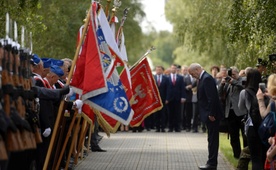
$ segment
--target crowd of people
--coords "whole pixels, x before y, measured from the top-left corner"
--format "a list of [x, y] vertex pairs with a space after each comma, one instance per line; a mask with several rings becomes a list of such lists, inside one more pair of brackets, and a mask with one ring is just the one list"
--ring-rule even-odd
[[[216, 169], [217, 165], [217, 154], [219, 145], [218, 136], [220, 129], [220, 120], [225, 119], [227, 124], [227, 129], [234, 158], [238, 160], [237, 170], [241, 170], [248, 169], [248, 165], [251, 160], [252, 164], [252, 170], [258, 170], [265, 169], [276, 154], [276, 149], [269, 148], [260, 138], [258, 134], [258, 128], [262, 120], [270, 110], [271, 102], [275, 101], [276, 84], [275, 73], [271, 72], [269, 77], [267, 69], [269, 62], [273, 65], [273, 60], [266, 61], [259, 58], [255, 67], [248, 67], [240, 70], [234, 66], [228, 68], [224, 65], [211, 67], [209, 75], [199, 64], [195, 63], [189, 66], [183, 66], [172, 64], [166, 71], [163, 66], [156, 66], [154, 78], [160, 94], [164, 107], [160, 110], [146, 118], [139, 131], [142, 132], [143, 128], [148, 131], [153, 130], [157, 132], [179, 132], [183, 131], [197, 133], [200, 131], [204, 132], [208, 131], [208, 148], [209, 154], [207, 163], [198, 169]], [[275, 143], [274, 136], [268, 140], [274, 146]], [[268, 88], [260, 90], [261, 84]], [[123, 127], [120, 131], [126, 131]], [[133, 128], [134, 133], [137, 128]], [[214, 84], [216, 89], [212, 88]], [[212, 76], [212, 80], [208, 79]]]
[[[33, 77], [35, 81], [35, 85], [39, 87], [44, 87], [50, 89], [63, 89], [69, 88], [66, 84], [65, 86], [72, 63], [71, 59], [66, 58], [58, 60], [50, 58], [41, 58], [36, 55], [32, 55], [31, 62]], [[40, 111], [39, 115], [40, 122], [40, 126], [42, 134], [43, 142], [37, 146], [37, 150], [38, 154], [36, 158], [36, 163], [37, 169], [42, 169], [45, 161], [45, 157], [49, 148], [49, 144], [51, 137], [51, 132], [54, 127], [60, 103], [63, 98], [59, 98], [58, 100], [47, 100], [41, 99], [39, 100], [40, 106]], [[83, 103], [79, 96], [70, 88], [68, 92], [65, 97], [65, 110], [70, 113], [69, 116], [64, 118], [66, 122], [65, 127], [60, 128], [65, 128], [64, 132], [67, 132], [69, 128], [70, 122], [75, 111], [77, 109], [80, 114], [82, 111], [82, 107]], [[90, 150], [94, 152], [104, 152], [107, 151], [103, 149], [98, 145], [103, 136], [98, 135], [99, 129], [99, 125], [96, 118], [94, 121], [94, 130], [91, 138], [90, 145], [87, 145]], [[64, 157], [61, 163], [60, 168], [65, 167], [66, 159], [68, 157], [79, 157], [78, 155], [74, 155], [78, 152], [76, 147], [72, 155], [68, 155], [70, 143], [72, 139], [71, 138], [69, 144], [67, 147], [65, 154], [60, 156]], [[70, 160], [69, 169], [74, 169], [74, 162]], [[66, 137], [65, 133], [64, 136], [60, 137], [63, 142]], [[72, 132], [76, 130], [78, 131], [81, 129], [74, 129]], [[51, 166], [52, 162], [48, 165]], [[72, 138], [72, 135], [69, 137]], [[85, 135], [88, 136], [88, 134]], [[74, 145], [77, 146], [77, 144]]]
[[[218, 158], [220, 124], [221, 120], [226, 120], [227, 124], [227, 133], [229, 134], [233, 155], [239, 162], [237, 166], [238, 170], [248, 169], [248, 164], [251, 160], [253, 170], [260, 170], [265, 169], [274, 158], [276, 154], [275, 141], [274, 136], [268, 139], [270, 146], [266, 145], [264, 141], [259, 137], [258, 130], [262, 120], [275, 105], [276, 95], [276, 74], [272, 72], [269, 76], [266, 68], [269, 62], [259, 59], [256, 67], [248, 67], [240, 70], [236, 67], [214, 66], [207, 72], [199, 63], [194, 63], [189, 66], [173, 64], [166, 71], [163, 66], [156, 66], [154, 78], [163, 104], [162, 109], [148, 116], [139, 127], [130, 127], [133, 132], [141, 132], [145, 130], [149, 131], [154, 129], [157, 133], [172, 132], [180, 133], [182, 131], [196, 133], [200, 132], [207, 133], [208, 149], [209, 154], [206, 164], [199, 166], [199, 169], [217, 169]], [[30, 66], [26, 67], [26, 62], [21, 63], [16, 67], [17, 54], [13, 54], [15, 58], [13, 67], [11, 67], [10, 62], [7, 58], [8, 49], [1, 46], [0, 55], [2, 63], [2, 76], [22, 75], [23, 79], [28, 75], [24, 75], [29, 67], [33, 83], [31, 88], [23, 90], [31, 91], [35, 94], [28, 98], [24, 95], [15, 96], [9, 88], [9, 85], [4, 77], [2, 77], [3, 83], [4, 109], [10, 101], [6, 100], [5, 96], [11, 97], [12, 104], [8, 110], [21, 110], [15, 107], [19, 106], [18, 97], [26, 98], [25, 103], [29, 118], [32, 112], [39, 111], [38, 122], [40, 130], [41, 142], [37, 141], [37, 145], [28, 152], [11, 152], [8, 161], [0, 161], [0, 169], [16, 169], [20, 168], [27, 169], [32, 166], [38, 169], [42, 169], [44, 165], [45, 161], [60, 105], [65, 95], [65, 109], [69, 116], [63, 118], [64, 124], [60, 124], [60, 128], [68, 132], [69, 125], [76, 110], [81, 111], [83, 103], [66, 83], [71, 67], [72, 61], [67, 58], [57, 60], [52, 58], [42, 58], [35, 54], [30, 57]], [[105, 152], [106, 150], [100, 148], [99, 141], [103, 138], [98, 134], [99, 126], [95, 118], [95, 127], [89, 149], [98, 152]], [[64, 167], [68, 157], [76, 157], [76, 148], [72, 155], [68, 155], [70, 149], [67, 147], [62, 157], [60, 168]], [[121, 125], [120, 131], [129, 131], [129, 126]], [[49, 161], [48, 167], [54, 166], [56, 163], [54, 158]], [[65, 133], [58, 137], [62, 144], [66, 137]], [[18, 94], [20, 87], [15, 83], [11, 83]], [[23, 164], [19, 165], [13, 163], [19, 159], [23, 159]], [[35, 106], [29, 107], [28, 102], [33, 101]], [[71, 167], [73, 170], [74, 162], [70, 161]], [[0, 137], [6, 135], [1, 130]], [[3, 117], [7, 118], [1, 113], [0, 122]], [[273, 66], [274, 60], [270, 60]], [[79, 129], [73, 129], [73, 131], [79, 131]], [[274, 54], [271, 58], [276, 58]], [[57, 147], [52, 149], [56, 151]], [[28, 108], [34, 109], [29, 111]], [[5, 108], [3, 111], [7, 112]]]
[[[66, 83], [70, 69], [72, 64], [72, 60], [67, 58], [62, 59], [42, 58], [35, 54], [30, 54], [26, 51], [20, 51], [8, 44], [4, 46], [0, 42], [0, 60], [2, 89], [1, 94], [1, 108], [0, 120], [1, 124], [0, 139], [5, 144], [0, 146], [1, 150], [0, 169], [43, 169], [50, 146], [50, 143], [56, 121], [58, 124], [57, 133], [47, 165], [48, 169], [56, 167], [58, 159], [62, 158], [59, 164], [59, 169], [65, 168], [69, 162], [68, 169], [74, 169], [74, 158], [79, 157], [77, 149], [80, 137], [78, 136], [71, 154], [70, 148], [72, 144], [72, 139], [74, 131], [80, 131], [80, 128], [74, 128], [69, 132], [70, 123], [77, 127], [77, 120], [73, 121], [73, 114], [82, 112], [83, 103], [72, 89]], [[98, 133], [98, 125], [95, 118], [95, 126], [90, 143], [87, 148], [95, 152], [106, 152], [98, 145], [102, 137]], [[63, 112], [59, 113], [60, 102], [64, 102]], [[62, 114], [61, 119], [58, 123], [57, 121], [58, 114]], [[64, 154], [60, 155], [63, 145], [65, 146]], [[88, 142], [87, 137], [85, 137], [84, 143]], [[86, 136], [89, 136], [88, 131], [87, 132]]]

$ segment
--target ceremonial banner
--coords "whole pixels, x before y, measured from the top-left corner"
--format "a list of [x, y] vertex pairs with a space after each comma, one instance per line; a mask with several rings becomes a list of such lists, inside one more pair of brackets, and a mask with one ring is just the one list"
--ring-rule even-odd
[[116, 120], [110, 117], [105, 114], [101, 113], [94, 108], [90, 108], [92, 107], [88, 104], [84, 103], [82, 108], [82, 112], [88, 116], [93, 122], [94, 124], [95, 120], [95, 114], [99, 117], [97, 118], [101, 120], [98, 122], [102, 124], [99, 125], [104, 128], [102, 129], [106, 129], [108, 130], [107, 134], [109, 134], [109, 132], [114, 133], [115, 133], [120, 125], [120, 123]]
[[134, 113], [130, 106], [130, 105], [125, 92], [116, 69], [114, 69], [113, 73], [107, 80], [108, 87], [109, 91], [106, 93], [89, 98], [88, 102], [89, 102], [91, 106], [114, 119], [115, 119], [122, 123], [126, 125], [128, 125], [131, 120]]
[[99, 122], [100, 126], [105, 128], [102, 129], [106, 129], [105, 131], [107, 135], [109, 133], [107, 132], [115, 133], [118, 129], [121, 123], [109, 116], [101, 112], [100, 111], [98, 115], [97, 113], [97, 115], [100, 121]]
[[118, 47], [120, 51], [121, 55], [120, 61], [119, 59], [116, 59], [116, 63], [120, 63], [120, 65], [124, 65], [124, 69], [122, 73], [121, 75], [120, 73], [121, 81], [122, 79], [124, 86], [125, 84], [126, 89], [130, 89], [127, 91], [126, 90], [127, 95], [129, 98], [130, 101], [133, 95], [132, 91], [132, 87], [130, 71], [126, 63], [128, 62], [128, 59], [126, 49], [124, 42], [125, 42], [124, 36], [122, 28], [118, 30], [121, 32], [119, 33], [118, 31]]
[[97, 34], [98, 44], [100, 50], [102, 61], [102, 65], [104, 69], [104, 74], [106, 78], [110, 76], [113, 72], [114, 68], [114, 61], [115, 61], [109, 49], [109, 47], [105, 39], [105, 37], [102, 30], [101, 26], [98, 26], [96, 33]]
[[119, 22], [117, 17], [115, 16], [113, 16], [110, 21], [110, 26], [112, 33], [114, 37], [115, 40], [116, 25], [116, 23], [118, 23]]
[[[115, 57], [115, 61], [114, 66], [119, 74], [120, 78], [121, 81], [124, 87], [124, 89], [126, 93], [128, 100], [130, 101], [133, 95], [132, 92], [131, 82], [129, 70], [126, 65], [125, 63], [119, 56], [115, 55], [112, 50], [111, 48], [110, 50], [112, 54], [113, 52], [113, 57]], [[129, 72], [129, 76], [128, 74]]]
[[82, 112], [88, 116], [93, 122], [94, 124], [95, 120], [95, 115], [91, 107], [89, 106], [91, 105], [89, 105], [85, 103], [84, 103], [82, 107]]
[[[87, 98], [95, 96], [108, 91], [106, 81], [104, 74], [104, 70], [102, 66], [102, 63], [101, 54], [99, 50], [97, 39], [95, 31], [95, 27], [93, 19], [93, 15], [91, 15], [86, 36], [79, 56], [76, 62], [76, 65], [71, 83], [70, 84], [75, 90], [77, 93], [82, 95], [82, 100], [86, 100]], [[92, 12], [92, 14], [94, 10], [93, 8]]]
[[[102, 58], [105, 77], [108, 77], [114, 69], [114, 59], [111, 54], [108, 46], [105, 40], [101, 27], [99, 26], [97, 30], [97, 34], [99, 46]], [[103, 129], [106, 133], [108, 136], [109, 134], [109, 132], [115, 133], [117, 130], [120, 124], [117, 120], [99, 111], [95, 111], [96, 115], [98, 116], [99, 124]], [[94, 110], [96, 110], [95, 108]]]
[[120, 32], [118, 32], [119, 36], [118, 34], [118, 40], [117, 40], [119, 51], [120, 49], [121, 55], [122, 60], [127, 62], [128, 60], [126, 49], [125, 43], [125, 39], [124, 34], [122, 29], [119, 29]]
[[132, 106], [133, 111], [134, 109], [134, 114], [130, 124], [133, 127], [139, 126], [147, 116], [159, 110], [163, 107], [162, 101], [160, 97], [159, 93], [148, 62], [146, 56], [143, 60], [136, 65], [130, 70], [132, 83], [133, 95], [134, 100]]
[[132, 93], [131, 86], [130, 75], [127, 67], [125, 63], [122, 59], [121, 54], [120, 52], [113, 33], [110, 27], [104, 12], [103, 9], [100, 9], [98, 17], [99, 21], [99, 25], [101, 26], [102, 32], [106, 42], [108, 45], [111, 56], [113, 56], [115, 60], [114, 67], [115, 70], [116, 68], [118, 72], [122, 83], [126, 92], [127, 96], [129, 100], [132, 98]]

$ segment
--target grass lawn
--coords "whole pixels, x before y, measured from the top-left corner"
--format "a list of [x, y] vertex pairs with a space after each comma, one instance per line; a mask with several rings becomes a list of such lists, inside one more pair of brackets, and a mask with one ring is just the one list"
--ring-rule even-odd
[[[220, 133], [220, 144], [219, 148], [221, 152], [222, 152], [225, 157], [230, 163], [231, 164], [236, 168], [238, 163], [238, 160], [234, 158], [231, 145], [230, 144], [230, 139], [228, 139], [228, 134], [224, 133]], [[249, 169], [251, 169], [251, 161], [248, 168]], [[239, 140], [242, 142], [242, 139]]]

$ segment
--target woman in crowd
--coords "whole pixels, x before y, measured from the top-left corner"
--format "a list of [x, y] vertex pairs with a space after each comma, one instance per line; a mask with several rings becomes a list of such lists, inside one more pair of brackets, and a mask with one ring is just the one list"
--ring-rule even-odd
[[[262, 92], [261, 89], [258, 90], [257, 95], [256, 94], [258, 100], [259, 108], [260, 113], [263, 118], [270, 112], [271, 108], [271, 103], [276, 101], [276, 74], [273, 74], [268, 77], [267, 88], [267, 92], [265, 93]], [[275, 142], [274, 136], [269, 139], [269, 143], [273, 145], [267, 151], [267, 159], [270, 163], [271, 162], [273, 158], [276, 154], [276, 147], [274, 146]], [[265, 96], [269, 96], [271, 100], [270, 101], [269, 105], [266, 107], [264, 98]]]
[[239, 103], [238, 105], [240, 110], [246, 111], [247, 112], [245, 125], [245, 132], [250, 152], [252, 164], [252, 170], [261, 170], [264, 168], [264, 164], [266, 157], [266, 149], [264, 145], [263, 145], [259, 136], [258, 135], [258, 128], [262, 120], [260, 113], [259, 114], [258, 101], [256, 95], [257, 92], [259, 87], [259, 83], [262, 81], [260, 71], [259, 73], [257, 69], [253, 69], [249, 70], [246, 76], [246, 80], [245, 87], [240, 93]]

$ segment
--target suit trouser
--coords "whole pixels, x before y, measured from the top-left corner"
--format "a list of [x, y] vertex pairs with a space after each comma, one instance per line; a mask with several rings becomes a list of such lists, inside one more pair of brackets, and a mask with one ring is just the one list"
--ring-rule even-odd
[[[45, 137], [42, 135], [41, 134], [43, 142], [37, 145], [37, 149], [36, 152], [37, 150], [36, 157], [37, 157], [36, 161], [37, 165], [37, 169], [43, 169], [44, 164], [48, 150], [50, 144], [50, 140], [52, 135], [48, 136], [49, 137]], [[51, 164], [51, 162], [48, 163]], [[49, 167], [48, 168], [49, 170]]]
[[193, 130], [197, 131], [198, 129], [199, 114], [198, 104], [199, 103], [195, 102], [191, 104], [193, 104], [193, 125], [192, 126]]
[[181, 104], [181, 117], [182, 123], [181, 121], [182, 125], [183, 130], [187, 129], [186, 128], [186, 120], [185, 107], [186, 103], [182, 103], [184, 104]]
[[208, 159], [207, 164], [214, 166], [217, 166], [218, 161], [217, 161], [219, 145], [219, 121], [217, 120], [213, 122], [207, 121], [206, 124], [208, 131], [208, 135], [207, 139], [208, 143]]
[[185, 114], [186, 120], [185, 125], [186, 129], [189, 129], [190, 131], [191, 127], [191, 122], [193, 115], [193, 106], [192, 102], [185, 102]]
[[156, 125], [156, 129], [158, 130], [163, 129], [161, 130], [165, 129], [165, 108], [166, 110], [165, 106], [166, 107], [164, 103], [162, 109], [154, 113]]
[[247, 146], [247, 141], [244, 135], [244, 126], [242, 122], [241, 121], [243, 117], [244, 116], [236, 116], [235, 112], [231, 109], [229, 115], [227, 119], [228, 123], [228, 127], [230, 136], [230, 142], [232, 147], [233, 153], [235, 158], [239, 158], [241, 151], [240, 134], [240, 129], [243, 135], [243, 145], [244, 147]]
[[153, 130], [155, 123], [155, 118], [154, 114], [151, 114], [151, 115], [147, 117], [144, 121], [145, 122], [145, 126], [147, 129], [151, 129], [152, 128]]
[[180, 130], [181, 113], [181, 104], [180, 100], [173, 100], [168, 103], [169, 117], [169, 130], [174, 130], [172, 129], [179, 130]]
[[91, 141], [90, 142], [91, 148], [99, 145], [97, 144], [99, 143], [96, 137], [97, 137], [99, 130], [99, 124], [97, 120], [97, 118], [95, 115], [95, 120], [94, 125], [95, 123], [94, 130], [94, 131], [91, 136]]

